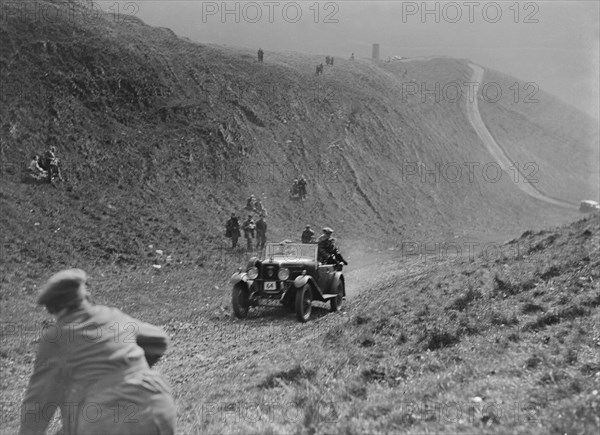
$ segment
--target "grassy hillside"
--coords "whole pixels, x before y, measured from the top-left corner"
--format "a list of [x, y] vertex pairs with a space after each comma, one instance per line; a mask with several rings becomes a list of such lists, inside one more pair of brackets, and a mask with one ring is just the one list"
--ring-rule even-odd
[[[339, 314], [328, 314], [326, 307], [315, 306], [312, 321], [298, 324], [293, 315], [279, 307], [256, 308], [244, 322], [233, 318], [226, 278], [208, 285], [203, 276], [188, 270], [161, 271], [151, 274], [138, 269], [124, 274], [122, 268], [90, 270], [93, 298], [164, 326], [172, 337], [172, 346], [158, 367], [171, 381], [178, 408], [178, 433], [387, 433], [391, 432], [504, 433], [596, 433], [600, 425], [597, 412], [600, 406], [599, 310], [600, 218], [597, 214], [564, 227], [525, 233], [520, 237], [499, 245], [481, 255], [444, 258], [405, 255], [346, 272], [349, 293], [353, 295]], [[14, 433], [18, 425], [19, 405], [31, 369], [36, 345], [35, 338], [48, 315], [32, 305], [37, 279], [25, 278], [22, 286], [3, 294], [3, 349], [0, 361], [3, 395], [3, 431]]]
[[[576, 109], [563, 103], [541, 89], [534, 83], [529, 83], [492, 70], [486, 70], [483, 82], [498, 84], [503, 91], [502, 97], [496, 102], [494, 92], [490, 90], [489, 98], [481, 100], [479, 105], [482, 117], [491, 133], [511, 158], [523, 168], [527, 163], [535, 163], [524, 170], [524, 174], [537, 181], [535, 186], [548, 195], [575, 202], [585, 199], [599, 200], [600, 196], [600, 140], [597, 122], [595, 122]], [[519, 128], [515, 128], [514, 119], [518, 119]]]
[[[317, 78], [313, 66], [323, 59], [294, 53], [267, 53], [264, 64], [255, 63], [254, 54], [235, 49], [207, 46], [179, 39], [166, 29], [152, 28], [135, 19], [115, 20], [113, 16], [91, 16], [81, 5], [61, 14], [65, 2], [40, 1], [52, 21], [20, 13], [16, 2], [3, 2], [8, 19], [2, 21], [0, 62], [5, 104], [1, 104], [2, 220], [5, 257], [11, 263], [11, 254], [29, 250], [41, 239], [51, 247], [53, 262], [69, 258], [115, 264], [147, 264], [147, 245], [157, 245], [191, 265], [196, 261], [194, 250], [219, 250], [225, 243], [222, 224], [232, 210], [240, 211], [250, 193], [262, 196], [269, 213], [271, 238], [296, 237], [305, 223], [335, 226], [340, 239], [372, 244], [396, 244], [408, 238], [421, 240], [478, 239], [488, 234], [510, 235], [516, 228], [556, 223], [568, 218], [563, 212], [530, 200], [515, 187], [510, 174], [503, 174], [499, 183], [484, 179], [480, 167], [491, 161], [465, 118], [462, 104], [421, 100], [421, 95], [406, 95], [403, 86], [408, 82], [467, 80], [472, 73], [465, 62], [449, 58], [380, 65], [342, 60]], [[34, 151], [40, 152], [53, 143], [63, 161], [67, 182], [55, 188], [21, 184], [19, 171]], [[292, 179], [304, 173], [309, 181], [309, 199], [303, 205], [288, 200], [287, 193]], [[471, 180], [467, 162], [478, 164]], [[456, 178], [452, 168], [461, 170], [458, 183], [446, 177]], [[521, 129], [523, 120], [516, 116], [514, 129]], [[441, 172], [451, 164], [450, 172]]]
[[[113, 16], [94, 16], [76, 1], [69, 10], [64, 2], [38, 1], [52, 20], [20, 14], [20, 3], [0, 0], [4, 15], [0, 23], [0, 169], [0, 311], [3, 323], [0, 365], [4, 407], [1, 431], [16, 431], [18, 410], [36, 348], [35, 338], [47, 315], [33, 303], [40, 285], [53, 272], [63, 267], [82, 267], [89, 271], [94, 299], [167, 328], [174, 343], [160, 366], [172, 383], [178, 406], [180, 432], [273, 432], [441, 430], [440, 425], [400, 407], [402, 392], [413, 401], [458, 399], [481, 406], [497, 399], [539, 406], [541, 423], [500, 423], [489, 413], [451, 427], [454, 431], [560, 430], [598, 423], [582, 403], [598, 405], [587, 385], [597, 381], [598, 364], [591, 351], [597, 333], [597, 216], [564, 229], [540, 232], [541, 228], [572, 220], [579, 213], [527, 197], [507, 172], [493, 183], [480, 170], [493, 161], [465, 115], [466, 98], [453, 102], [407, 93], [407, 84], [465, 82], [473, 75], [467, 59], [423, 59], [392, 63], [338, 60], [319, 77], [313, 71], [323, 57], [266, 50], [264, 65], [256, 62], [254, 52], [194, 43], [134, 19], [115, 21]], [[331, 315], [316, 306], [314, 322], [300, 324], [277, 308], [264, 308], [243, 323], [231, 318], [228, 278], [250, 253], [229, 250], [222, 226], [232, 210], [242, 214], [246, 197], [259, 194], [268, 209], [269, 239], [297, 238], [305, 224], [333, 226], [348, 261], [347, 278], [351, 299], [344, 314]], [[523, 131], [534, 128], [540, 140], [559, 135], [571, 144], [586, 143], [582, 118], [524, 114], [507, 105], [480, 106], [489, 129], [511, 153], [516, 148], [498, 130]], [[550, 152], [531, 139], [524, 158], [542, 162], [554, 176], [539, 186], [549, 195], [579, 199], [590, 177], [589, 152], [573, 152], [564, 166], [557, 141]], [[505, 240], [531, 228], [527, 236], [502, 247], [507, 257], [433, 263], [421, 253], [443, 251], [443, 242], [466, 243]], [[67, 181], [53, 186], [21, 183], [21, 169], [32, 155], [56, 144]], [[288, 405], [295, 419], [229, 421], [222, 413], [258, 399]], [[301, 173], [308, 178], [309, 197], [303, 204], [288, 199], [289, 183]], [[523, 257], [509, 254], [514, 246], [527, 246]], [[555, 429], [547, 414], [562, 413]], [[555, 101], [549, 110], [559, 114], [562, 106]], [[582, 177], [573, 177], [575, 167], [584, 168]], [[574, 322], [594, 333], [582, 335]], [[460, 180], [451, 169], [461, 168]]]
[[[178, 388], [180, 393], [182, 433], [430, 433], [596, 433], [599, 427], [600, 392], [599, 265], [600, 220], [597, 215], [565, 227], [527, 233], [500, 246], [500, 253], [435, 262], [424, 258], [389, 262], [369, 271], [369, 282], [343, 316], [325, 316], [309, 325], [297, 326], [283, 317], [267, 324], [256, 319], [233, 323], [224, 315], [212, 317], [207, 328], [228, 341], [216, 361], [211, 361], [211, 352], [200, 344], [197, 369], [183, 366], [175, 370], [182, 383], [192, 379], [192, 385]], [[183, 329], [176, 332], [181, 348], [174, 355], [193, 354], [191, 340], [197, 332]], [[365, 284], [359, 273], [349, 273], [347, 282]]]

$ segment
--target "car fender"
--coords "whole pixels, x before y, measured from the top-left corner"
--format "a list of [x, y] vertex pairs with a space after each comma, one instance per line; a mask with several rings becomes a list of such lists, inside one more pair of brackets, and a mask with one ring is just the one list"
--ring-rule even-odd
[[247, 270], [252, 267], [256, 267], [258, 261], [258, 257], [252, 257], [248, 260], [247, 264], [246, 269]]
[[234, 286], [240, 283], [242, 283], [247, 289], [249, 286], [249, 282], [248, 284], [249, 279], [247, 273], [245, 272], [235, 272], [230, 279], [230, 283], [233, 287]]
[[324, 301], [322, 296], [323, 292], [319, 287], [317, 283], [312, 276], [308, 275], [299, 275], [294, 281], [294, 288], [300, 288], [307, 284], [310, 285], [313, 292], [313, 300]]
[[339, 284], [341, 281], [343, 284], [343, 296], [346, 296], [345, 287], [345, 280], [342, 272], [336, 272], [333, 278], [332, 283], [332, 288], [336, 288]]

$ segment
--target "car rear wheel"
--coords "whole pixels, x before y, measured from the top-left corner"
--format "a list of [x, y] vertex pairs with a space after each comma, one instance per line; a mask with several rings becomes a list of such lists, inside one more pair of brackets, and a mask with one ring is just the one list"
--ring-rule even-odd
[[235, 285], [232, 290], [232, 304], [234, 313], [237, 318], [246, 318], [248, 314], [249, 308], [249, 295], [247, 289], [240, 285]]
[[299, 322], [307, 322], [310, 317], [312, 309], [312, 290], [309, 284], [305, 284], [304, 286], [296, 291], [296, 299], [295, 303], [296, 309], [296, 316]]
[[330, 300], [330, 311], [333, 312], [337, 312], [341, 310], [343, 304], [344, 286], [343, 282], [340, 282], [337, 286], [336, 293], [336, 297], [331, 299]]

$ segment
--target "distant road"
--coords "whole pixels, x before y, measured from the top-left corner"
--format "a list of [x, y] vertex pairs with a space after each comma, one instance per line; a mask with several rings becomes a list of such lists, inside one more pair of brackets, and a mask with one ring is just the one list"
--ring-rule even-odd
[[[474, 90], [475, 98], [467, 102], [467, 116], [473, 127], [482, 141], [485, 147], [504, 171], [508, 172], [516, 167], [505, 151], [495, 140], [485, 125], [481, 117], [478, 106], [478, 92], [484, 73], [484, 69], [477, 65], [469, 64], [474, 72], [472, 80], [476, 85]], [[572, 203], [548, 196], [541, 192], [534, 184], [527, 182], [527, 178], [517, 167], [516, 169], [520, 174], [519, 180], [524, 180], [515, 183], [522, 191], [535, 198], [551, 204], [572, 209], [578, 205]]]

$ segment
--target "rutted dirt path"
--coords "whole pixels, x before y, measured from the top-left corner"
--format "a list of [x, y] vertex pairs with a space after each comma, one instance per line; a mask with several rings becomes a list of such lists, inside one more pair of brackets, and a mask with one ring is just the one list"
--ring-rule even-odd
[[[467, 105], [467, 115], [473, 127], [482, 141], [485, 147], [504, 171], [508, 172], [516, 167], [506, 152], [494, 139], [481, 117], [478, 106], [478, 98], [473, 98]], [[518, 167], [516, 169], [519, 173], [519, 180], [524, 180], [515, 183], [519, 189], [533, 197], [551, 204], [563, 207], [572, 208], [577, 206], [575, 204], [548, 196], [537, 189], [534, 184], [527, 182], [526, 175], [522, 173]], [[484, 69], [476, 64], [468, 64], [474, 71], [472, 82], [476, 83], [474, 93], [474, 95], [478, 96], [479, 86], [483, 80]]]
[[159, 369], [169, 373], [177, 403], [188, 404], [179, 408], [179, 425], [183, 428], [199, 427], [198, 412], [204, 405], [222, 399], [232, 400], [229, 389], [232, 385], [241, 390], [251, 389], [275, 366], [282, 370], [291, 368], [295, 360], [301, 361], [304, 355], [294, 354], [296, 345], [312, 340], [318, 340], [321, 335], [348, 320], [356, 311], [354, 301], [358, 295], [388, 274], [402, 270], [407, 278], [426, 273], [426, 264], [415, 261], [384, 260], [362, 262], [363, 258], [353, 258], [353, 266], [344, 271], [347, 284], [347, 298], [341, 313], [329, 313], [329, 304], [313, 303], [313, 315], [308, 323], [298, 323], [294, 315], [276, 304], [272, 307], [262, 307], [251, 309], [248, 319], [237, 320], [230, 311], [230, 289], [223, 289], [222, 306], [228, 304], [226, 309], [211, 316], [203, 315], [193, 321], [167, 325], [173, 340], [171, 348], [175, 350], [163, 360]]

